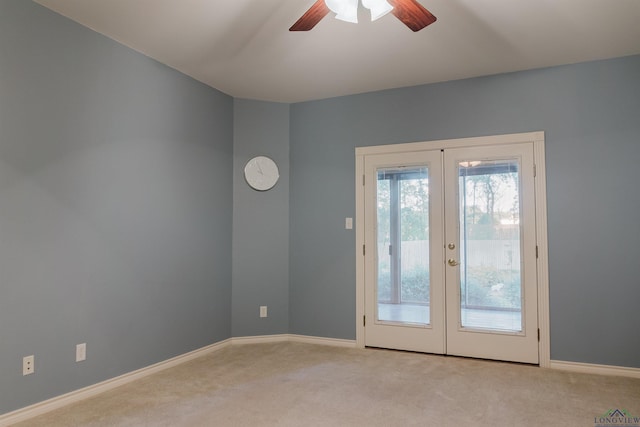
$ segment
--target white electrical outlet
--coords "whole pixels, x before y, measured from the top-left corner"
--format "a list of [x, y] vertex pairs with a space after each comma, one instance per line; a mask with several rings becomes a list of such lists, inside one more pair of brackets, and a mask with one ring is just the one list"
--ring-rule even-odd
[[262, 318], [266, 318], [267, 316], [267, 306], [260, 306], [260, 317]]
[[23, 359], [23, 375], [26, 375], [33, 374], [35, 370], [35, 364], [34, 355], [29, 355], [31, 356], [25, 356]]
[[86, 343], [80, 343], [82, 344], [77, 344], [76, 349], [76, 362], [78, 362], [86, 360]]

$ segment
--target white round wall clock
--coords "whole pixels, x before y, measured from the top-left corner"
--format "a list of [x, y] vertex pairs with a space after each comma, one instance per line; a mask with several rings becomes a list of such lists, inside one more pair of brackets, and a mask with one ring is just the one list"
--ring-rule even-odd
[[248, 161], [244, 169], [245, 178], [248, 184], [254, 189], [260, 191], [265, 191], [274, 187], [279, 178], [279, 171], [277, 165], [271, 158], [264, 156], [257, 156]]

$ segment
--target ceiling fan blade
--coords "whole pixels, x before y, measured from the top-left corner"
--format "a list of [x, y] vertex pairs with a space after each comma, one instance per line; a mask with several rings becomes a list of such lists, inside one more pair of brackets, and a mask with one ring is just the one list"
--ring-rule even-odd
[[330, 10], [326, 5], [324, 0], [317, 0], [305, 13], [288, 31], [308, 31], [312, 29], [316, 24], [330, 12]]
[[389, 2], [394, 8], [392, 12], [395, 16], [414, 32], [416, 32], [435, 22], [438, 19], [430, 12], [415, 0], [388, 0]]

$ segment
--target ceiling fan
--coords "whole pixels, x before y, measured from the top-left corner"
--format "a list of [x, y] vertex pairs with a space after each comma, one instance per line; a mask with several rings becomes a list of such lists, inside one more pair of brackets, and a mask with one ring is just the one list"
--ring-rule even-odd
[[[362, 0], [363, 6], [371, 10], [372, 20], [375, 20], [390, 12], [395, 16], [415, 33], [436, 21], [436, 17], [415, 0]], [[357, 23], [357, 12], [359, 0], [317, 0], [289, 30], [292, 31], [309, 31], [330, 12], [336, 13], [336, 18], [349, 22]]]

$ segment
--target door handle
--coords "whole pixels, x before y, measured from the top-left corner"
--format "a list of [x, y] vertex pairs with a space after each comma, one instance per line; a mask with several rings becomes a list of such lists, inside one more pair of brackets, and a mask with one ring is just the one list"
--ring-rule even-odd
[[459, 263], [454, 259], [449, 259], [448, 262], [449, 266], [450, 266], [454, 267], [459, 265]]

